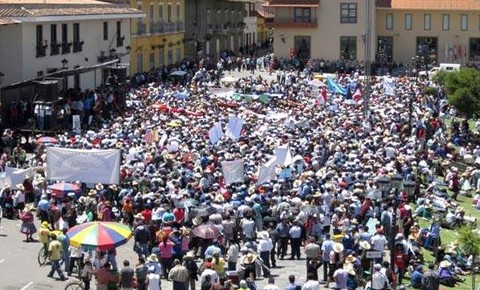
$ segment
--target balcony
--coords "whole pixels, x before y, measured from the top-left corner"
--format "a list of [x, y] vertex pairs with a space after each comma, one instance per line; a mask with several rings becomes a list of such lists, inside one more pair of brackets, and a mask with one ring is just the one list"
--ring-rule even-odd
[[170, 33], [175, 32], [175, 23], [172, 22], [168, 22], [163, 24], [164, 28], [164, 32], [166, 33]]
[[269, 28], [301, 28], [299, 29], [306, 28], [317, 28], [318, 26], [317, 19], [313, 17], [308, 19], [306, 18], [279, 18], [275, 17], [270, 19], [265, 19], [265, 25]]
[[184, 31], [184, 22], [182, 21], [177, 21], [176, 24], [176, 31], [179, 32]]
[[50, 49], [51, 49], [50, 55], [58, 55], [60, 54], [60, 50], [61, 44], [59, 43], [51, 43]]
[[136, 35], [145, 35], [147, 32], [146, 23], [137, 23], [137, 26]]
[[41, 43], [37, 43], [36, 48], [36, 56], [37, 58], [41, 57], [45, 57], [46, 55], [47, 48], [48, 46]]
[[84, 41], [77, 41], [73, 43], [73, 51], [74, 53], [83, 51], [83, 47]]
[[62, 47], [62, 51], [61, 53], [63, 54], [67, 54], [71, 52], [71, 49], [72, 43], [62, 43], [61, 46]]

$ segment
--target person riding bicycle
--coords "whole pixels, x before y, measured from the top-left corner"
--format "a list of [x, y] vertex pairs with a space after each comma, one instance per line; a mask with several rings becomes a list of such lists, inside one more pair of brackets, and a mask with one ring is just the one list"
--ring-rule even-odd
[[40, 242], [43, 246], [46, 251], [48, 251], [49, 239], [50, 231], [49, 227], [49, 223], [47, 221], [43, 221], [45, 222], [42, 222], [39, 230], [38, 231], [39, 240]]

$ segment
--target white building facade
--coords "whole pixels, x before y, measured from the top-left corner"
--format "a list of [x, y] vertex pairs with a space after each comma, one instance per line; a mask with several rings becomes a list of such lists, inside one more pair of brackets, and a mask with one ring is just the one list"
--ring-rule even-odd
[[[142, 13], [137, 10], [126, 7], [96, 1], [92, 1], [92, 5], [82, 4], [55, 5], [55, 10], [47, 4], [37, 4], [33, 7], [24, 4], [20, 7], [6, 7], [0, 6], [0, 10], [9, 8], [9, 13], [2, 12], [12, 23], [5, 25], [0, 25], [0, 70], [5, 75], [0, 87], [44, 76], [57, 71], [71, 69], [91, 67], [114, 58], [120, 58], [119, 62], [128, 63], [129, 59], [130, 29], [130, 18], [142, 17]], [[94, 88], [102, 83], [102, 74], [100, 69], [64, 78], [64, 87], [76, 87], [81, 89]]]
[[254, 1], [245, 3], [245, 9], [244, 20], [245, 24], [244, 29], [244, 35], [243, 46], [251, 49], [252, 45], [261, 45], [258, 43], [257, 26], [257, 19], [256, 6]]

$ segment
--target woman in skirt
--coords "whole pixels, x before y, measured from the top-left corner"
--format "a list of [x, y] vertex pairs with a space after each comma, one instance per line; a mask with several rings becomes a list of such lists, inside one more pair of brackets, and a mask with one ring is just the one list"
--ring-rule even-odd
[[37, 231], [36, 227], [34, 223], [34, 216], [31, 212], [32, 208], [29, 204], [22, 213], [21, 216], [22, 224], [20, 230], [21, 233], [26, 235], [26, 239], [25, 242], [32, 242], [34, 241], [32, 237], [33, 234]]

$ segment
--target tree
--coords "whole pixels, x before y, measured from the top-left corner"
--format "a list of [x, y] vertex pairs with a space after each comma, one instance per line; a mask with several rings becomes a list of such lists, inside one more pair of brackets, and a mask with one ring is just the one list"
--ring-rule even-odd
[[475, 269], [474, 271], [476, 257], [480, 255], [480, 237], [474, 232], [473, 228], [467, 226], [463, 226], [458, 230], [459, 236], [460, 248], [464, 253], [464, 254], [468, 256], [472, 256], [472, 272], [471, 270], [472, 276], [472, 290], [475, 290]]
[[456, 108], [460, 112], [465, 114], [469, 118], [480, 111], [480, 71], [472, 68], [465, 68], [457, 71], [448, 73], [444, 77], [446, 93], [447, 93], [448, 102]]

